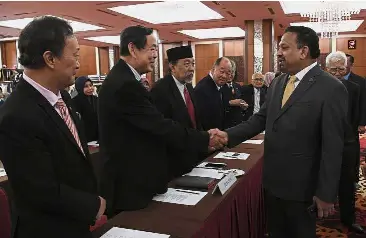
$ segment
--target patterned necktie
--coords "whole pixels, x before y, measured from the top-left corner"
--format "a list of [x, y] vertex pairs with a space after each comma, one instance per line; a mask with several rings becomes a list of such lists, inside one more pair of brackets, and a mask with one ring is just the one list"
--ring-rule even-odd
[[61, 99], [59, 99], [56, 104], [55, 106], [59, 109], [61, 116], [67, 126], [72, 134], [76, 142], [83, 153], [85, 155], [84, 151], [81, 144], [77, 130], [75, 125], [70, 115], [66, 105], [64, 101]]
[[285, 89], [284, 92], [282, 100], [282, 107], [283, 107], [293, 92], [295, 88], [295, 82], [297, 78], [294, 75], [289, 78], [291, 79], [289, 79]]
[[185, 85], [184, 90], [184, 95], [187, 108], [188, 112], [189, 115], [194, 129], [196, 129], [196, 124], [195, 115], [194, 106], [191, 99], [190, 95]]

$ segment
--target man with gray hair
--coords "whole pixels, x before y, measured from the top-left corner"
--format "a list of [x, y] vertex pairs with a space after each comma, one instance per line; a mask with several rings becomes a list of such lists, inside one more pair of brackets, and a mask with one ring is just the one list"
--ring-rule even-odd
[[329, 54], [326, 58], [326, 65], [327, 71], [343, 83], [348, 92], [348, 113], [347, 117], [344, 143], [344, 147], [342, 164], [340, 181], [339, 186], [339, 203], [341, 222], [351, 230], [361, 234], [365, 232], [362, 227], [355, 223], [355, 188], [354, 184], [357, 178], [357, 174], [355, 169], [357, 165], [357, 160], [359, 160], [358, 152], [360, 148], [357, 142], [358, 138], [359, 112], [360, 94], [360, 90], [357, 84], [343, 78], [347, 72], [347, 56], [342, 51], [337, 51]]

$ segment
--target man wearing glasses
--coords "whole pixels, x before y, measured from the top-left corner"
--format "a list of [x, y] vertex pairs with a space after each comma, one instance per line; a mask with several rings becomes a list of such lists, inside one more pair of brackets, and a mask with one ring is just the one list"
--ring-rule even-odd
[[354, 184], [358, 175], [355, 169], [357, 166], [357, 159], [359, 162], [359, 155], [358, 134], [359, 116], [360, 90], [359, 86], [355, 83], [345, 79], [344, 77], [347, 73], [347, 57], [342, 51], [338, 51], [329, 54], [326, 59], [326, 65], [327, 71], [342, 82], [347, 89], [348, 93], [348, 110], [344, 149], [339, 187], [339, 203], [341, 222], [351, 230], [360, 234], [364, 233], [363, 227], [355, 223], [355, 188]]
[[244, 121], [248, 120], [252, 115], [258, 112], [261, 106], [264, 102], [267, 89], [267, 88], [264, 84], [264, 76], [260, 73], [254, 73], [252, 77], [251, 84], [243, 87], [242, 92], [242, 99], [249, 105], [244, 117]]

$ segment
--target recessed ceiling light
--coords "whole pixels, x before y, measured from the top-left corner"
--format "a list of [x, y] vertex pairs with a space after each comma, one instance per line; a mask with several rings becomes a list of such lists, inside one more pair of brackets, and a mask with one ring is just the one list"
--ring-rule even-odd
[[[13, 28], [22, 29], [35, 18], [23, 18], [21, 19], [20, 19], [0, 21], [0, 26]], [[65, 19], [63, 20], [67, 20], [73, 28], [74, 32], [86, 31], [95, 30], [104, 29], [104, 28], [86, 23], [74, 21], [72, 20]]]
[[[363, 22], [365, 20], [345, 20], [347, 21], [343, 21], [339, 22], [338, 32], [349, 32], [356, 31]], [[297, 22], [295, 23], [290, 23], [291, 26], [305, 26], [311, 28], [316, 32], [318, 33], [322, 32], [322, 26], [320, 23], [316, 22]]]
[[225, 38], [229, 38], [244, 37], [245, 35], [245, 31], [239, 27], [228, 27], [224, 28], [215, 28], [205, 29], [187, 30], [177, 31], [179, 32], [186, 35], [196, 38], [201, 39], [208, 39]]
[[132, 5], [109, 8], [111, 10], [140, 20], [154, 24], [184, 22], [205, 20], [220, 19], [224, 18], [220, 14], [214, 11], [202, 3], [198, 1], [168, 1], [166, 2], [160, 2]]
[[104, 42], [105, 43], [119, 45], [120, 43], [120, 36], [118, 35], [116, 36], [105, 36], [89, 37], [84, 39], [89, 40], [95, 41], [102, 42]]
[[[324, 7], [324, 3], [320, 1], [280, 1], [281, 6], [285, 14], [302, 13], [313, 12], [318, 9], [320, 9]], [[330, 2], [335, 6], [340, 8], [341, 9], [366, 9], [366, 2], [356, 1], [349, 1], [345, 2], [345, 1], [340, 2], [334, 1], [328, 1]]]

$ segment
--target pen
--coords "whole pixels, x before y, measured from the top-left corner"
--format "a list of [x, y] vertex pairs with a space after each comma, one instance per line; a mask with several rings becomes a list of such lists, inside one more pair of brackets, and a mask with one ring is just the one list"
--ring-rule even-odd
[[186, 193], [199, 195], [199, 193], [197, 192], [183, 190], [177, 189], [175, 189], [176, 191]]

